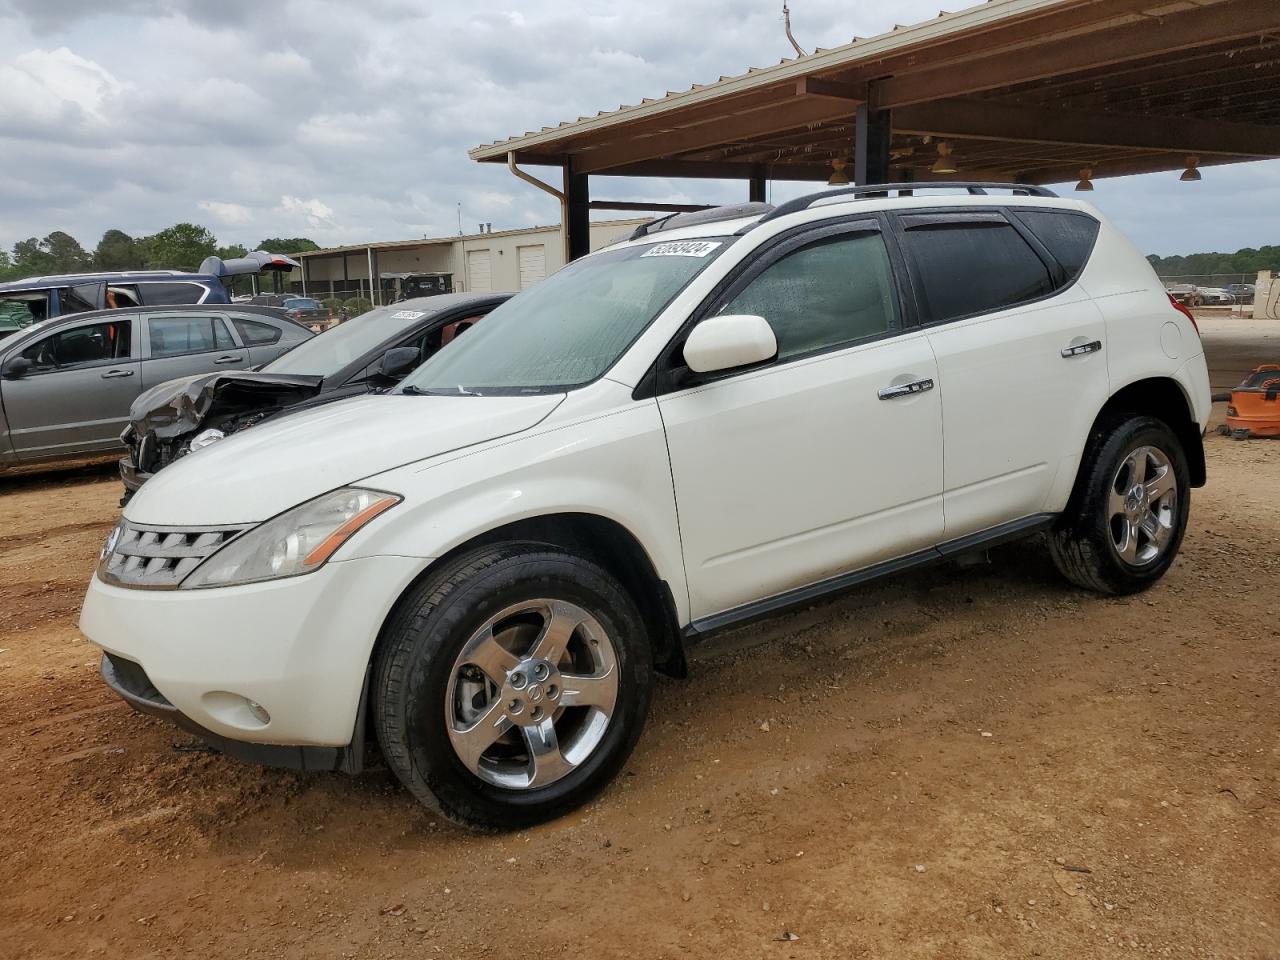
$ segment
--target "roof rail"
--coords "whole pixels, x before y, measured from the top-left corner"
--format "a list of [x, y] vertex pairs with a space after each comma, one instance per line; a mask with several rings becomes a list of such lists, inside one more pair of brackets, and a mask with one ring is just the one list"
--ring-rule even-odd
[[913, 194], [929, 190], [964, 189], [971, 195], [986, 195], [989, 190], [1007, 190], [1017, 195], [1057, 198], [1057, 194], [1047, 188], [1035, 185], [1014, 183], [984, 182], [939, 181], [873, 184], [851, 186], [806, 195], [781, 204], [761, 219], [760, 223], [806, 209], [823, 199], [848, 195], [856, 198], [861, 197], [887, 195], [891, 191], [898, 191], [900, 196], [909, 193]]
[[690, 212], [679, 212], [642, 224], [630, 235], [629, 240], [636, 240], [652, 234], [683, 227], [765, 214], [774, 209], [772, 204], [757, 202], [750, 202], [740, 204], [716, 207]]

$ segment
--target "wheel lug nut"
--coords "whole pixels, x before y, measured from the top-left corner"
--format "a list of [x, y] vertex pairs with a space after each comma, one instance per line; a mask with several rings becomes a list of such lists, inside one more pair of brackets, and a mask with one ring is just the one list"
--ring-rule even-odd
[[544, 714], [542, 707], [535, 707], [531, 713], [531, 718], [535, 721], [542, 721]]
[[548, 675], [548, 667], [544, 664], [538, 664], [534, 669], [534, 676], [537, 681], [545, 680]]
[[522, 700], [518, 699], [513, 699], [509, 702], [508, 707], [510, 712], [516, 714], [520, 713], [522, 710], [524, 705]]
[[527, 684], [527, 677], [522, 673], [518, 672], [513, 674], [512, 675], [510, 681], [512, 687], [516, 689], [523, 689]]

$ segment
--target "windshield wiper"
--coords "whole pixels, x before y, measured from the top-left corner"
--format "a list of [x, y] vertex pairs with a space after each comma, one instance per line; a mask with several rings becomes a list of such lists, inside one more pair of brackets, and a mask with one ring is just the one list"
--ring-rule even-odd
[[478, 397], [483, 395], [478, 392], [471, 391], [460, 385], [455, 388], [420, 388], [414, 385], [407, 385], [401, 388], [401, 392], [407, 395], [420, 396], [469, 396]]

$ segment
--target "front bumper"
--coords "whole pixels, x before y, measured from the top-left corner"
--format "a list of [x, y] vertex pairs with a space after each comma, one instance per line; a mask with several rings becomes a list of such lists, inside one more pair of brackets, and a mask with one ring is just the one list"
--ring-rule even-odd
[[156, 689], [140, 665], [112, 654], [103, 653], [99, 671], [106, 685], [138, 712], [165, 719], [194, 734], [216, 750], [240, 760], [276, 767], [308, 771], [360, 773], [363, 768], [363, 736], [355, 736], [347, 747], [291, 746], [251, 743], [222, 737], [203, 727], [183, 714]]
[[[92, 579], [80, 618], [80, 631], [111, 656], [137, 665], [146, 685], [122, 681], [119, 669], [103, 679], [137, 708], [169, 717], [200, 734], [246, 744], [293, 747], [347, 747], [356, 734], [363, 684], [376, 639], [389, 610], [427, 561], [416, 558], [378, 556], [330, 563], [304, 576], [241, 586], [186, 590], [146, 590], [112, 586]], [[266, 709], [266, 722], [248, 704]]]

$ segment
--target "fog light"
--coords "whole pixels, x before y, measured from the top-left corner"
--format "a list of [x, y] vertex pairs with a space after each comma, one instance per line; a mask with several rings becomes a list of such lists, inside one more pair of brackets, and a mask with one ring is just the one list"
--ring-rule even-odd
[[202, 704], [212, 717], [225, 725], [246, 731], [258, 731], [268, 726], [272, 719], [267, 709], [257, 702], [238, 694], [226, 691], [211, 691], [202, 696]]

